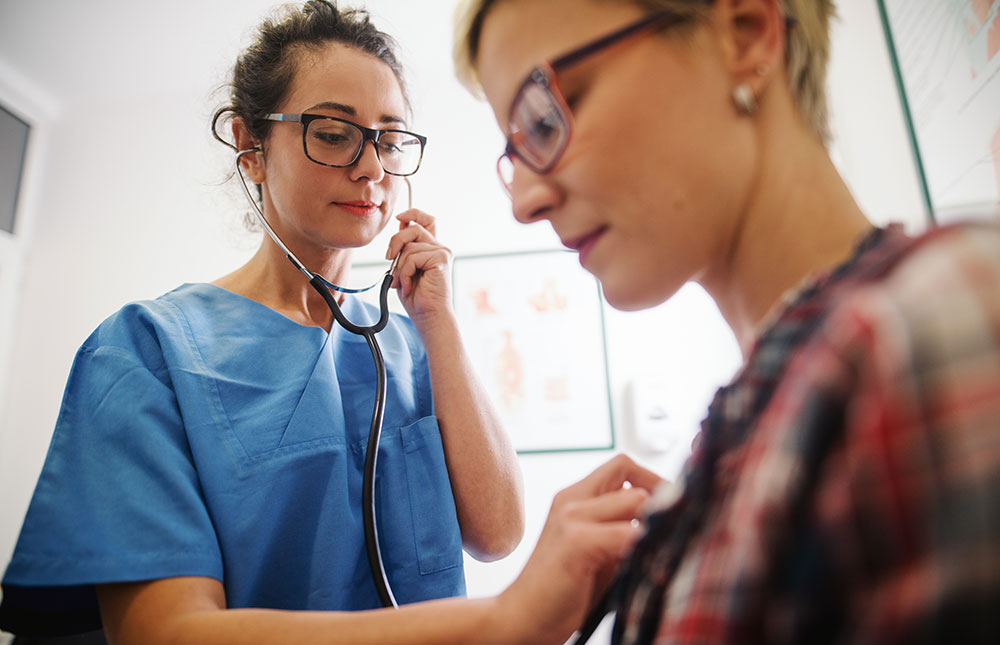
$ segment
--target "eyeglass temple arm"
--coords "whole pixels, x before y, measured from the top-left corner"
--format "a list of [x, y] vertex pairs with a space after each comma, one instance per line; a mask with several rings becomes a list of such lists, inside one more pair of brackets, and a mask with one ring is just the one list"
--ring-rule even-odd
[[[634, 23], [557, 58], [551, 62], [551, 67], [557, 71], [570, 65], [614, 43], [646, 28], [660, 21], [664, 21], [668, 24], [679, 22], [682, 18], [670, 12], [660, 11], [651, 14], [641, 21]], [[787, 30], [796, 26], [798, 21], [792, 16], [785, 16], [785, 24]]]
[[680, 18], [674, 14], [667, 12], [656, 12], [651, 14], [644, 19], [609, 34], [555, 59], [551, 63], [551, 67], [557, 71], [570, 65], [592, 54], [650, 26], [655, 23], [669, 19], [669, 22], [677, 22]]
[[282, 113], [272, 113], [265, 115], [264, 120], [283, 122], [296, 122], [301, 123], [303, 115], [299, 114], [290, 115]]

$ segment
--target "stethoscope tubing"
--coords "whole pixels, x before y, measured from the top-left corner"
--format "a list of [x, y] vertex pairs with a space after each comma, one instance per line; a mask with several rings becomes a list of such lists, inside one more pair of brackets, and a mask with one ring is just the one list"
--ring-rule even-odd
[[349, 320], [343, 313], [330, 288], [349, 293], [365, 291], [371, 287], [360, 289], [346, 289], [332, 284], [319, 275], [313, 273], [287, 248], [267, 221], [260, 207], [253, 198], [239, 163], [242, 156], [246, 154], [260, 152], [260, 148], [252, 148], [238, 152], [235, 161], [236, 171], [257, 220], [290, 262], [308, 278], [310, 284], [326, 302], [336, 322], [349, 332], [364, 337], [368, 343], [376, 369], [376, 396], [365, 455], [362, 488], [362, 507], [365, 547], [373, 582], [380, 601], [384, 607], [398, 607], [387, 577], [379, 543], [374, 498], [378, 451], [385, 409], [387, 376], [385, 363], [375, 335], [385, 327], [389, 318], [388, 296], [399, 255], [395, 258], [381, 281], [379, 319], [371, 325], [358, 325]]
[[362, 502], [363, 524], [367, 559], [376, 590], [383, 607], [398, 607], [386, 574], [379, 543], [374, 497], [377, 459], [384, 414], [387, 375], [383, 356], [376, 339], [376, 333], [384, 328], [388, 320], [387, 294], [392, 281], [392, 275], [388, 272], [383, 279], [380, 294], [380, 318], [376, 323], [367, 326], [355, 325], [343, 314], [335, 298], [318, 275], [309, 281], [317, 292], [324, 298], [336, 321], [348, 331], [364, 337], [368, 343], [376, 369], [376, 396], [365, 455], [362, 488]]
[[377, 375], [376, 400], [366, 449], [363, 473], [362, 499], [363, 524], [367, 558], [371, 574], [378, 595], [383, 607], [398, 607], [389, 583], [382, 558], [378, 536], [377, 517], [375, 511], [375, 475], [377, 467], [377, 460], [386, 396], [386, 370], [383, 357], [376, 341], [374, 332], [367, 332], [363, 335], [367, 341], [375, 362]]

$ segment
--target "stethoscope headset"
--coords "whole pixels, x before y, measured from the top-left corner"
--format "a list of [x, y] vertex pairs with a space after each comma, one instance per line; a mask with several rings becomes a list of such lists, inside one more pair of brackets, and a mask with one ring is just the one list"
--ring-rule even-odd
[[[271, 239], [282, 251], [290, 262], [308, 279], [309, 283], [325, 301], [337, 323], [350, 333], [362, 336], [367, 340], [376, 368], [376, 395], [364, 461], [362, 491], [362, 507], [365, 547], [371, 573], [379, 599], [384, 607], [397, 607], [386, 573], [379, 544], [374, 502], [375, 475], [386, 397], [386, 370], [384, 360], [375, 335], [385, 327], [389, 319], [388, 294], [399, 257], [398, 253], [381, 281], [364, 288], [352, 289], [341, 287], [312, 272], [287, 248], [267, 221], [260, 206], [253, 197], [240, 165], [241, 158], [245, 155], [263, 152], [260, 146], [238, 151], [235, 160], [236, 172], [256, 219]], [[351, 294], [365, 292], [379, 285], [379, 319], [371, 325], [357, 325], [345, 316], [331, 290]], [[402, 177], [407, 184], [408, 208], [412, 208], [412, 190], [408, 177]]]

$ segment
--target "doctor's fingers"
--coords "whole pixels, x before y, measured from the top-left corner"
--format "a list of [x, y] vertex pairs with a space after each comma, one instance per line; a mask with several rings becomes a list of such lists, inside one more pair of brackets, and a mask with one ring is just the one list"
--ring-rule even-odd
[[441, 264], [447, 268], [451, 266], [453, 255], [452, 251], [447, 247], [434, 243], [411, 242], [402, 247], [399, 253], [395, 276], [411, 275], [418, 270]]
[[417, 209], [409, 209], [396, 215], [396, 219], [400, 222], [400, 231], [415, 223], [427, 230], [433, 235], [436, 235], [436, 217]]
[[[421, 280], [430, 276], [430, 272], [437, 271], [441, 275], [433, 281], [447, 290], [449, 287], [450, 279], [451, 251], [445, 248], [434, 246], [427, 246], [422, 248], [418, 245], [411, 244], [406, 246], [401, 254], [394, 276], [392, 286], [402, 286], [404, 296], [408, 296], [411, 292], [414, 279], [419, 276]], [[419, 248], [410, 248], [415, 246]]]
[[572, 561], [578, 559], [585, 570], [598, 574], [611, 564], [616, 564], [618, 560], [634, 543], [644, 529], [638, 520], [640, 510], [648, 498], [648, 493], [637, 487], [608, 493], [589, 499], [575, 500], [555, 499], [540, 541], [552, 544]]
[[592, 525], [587, 530], [578, 532], [573, 537], [575, 545], [582, 549], [581, 554], [594, 577], [594, 582], [603, 589], [612, 580], [615, 571], [643, 534], [643, 529], [628, 523], [615, 523], [609, 524]]
[[592, 589], [588, 594], [592, 603], [611, 580], [622, 560], [630, 551], [643, 534], [643, 529], [629, 522], [596, 523], [579, 521], [567, 524], [558, 530], [542, 536], [538, 543], [538, 549], [555, 557], [549, 563], [558, 570], [558, 575], [567, 575], [581, 582], [593, 583], [601, 589]]
[[622, 489], [602, 494], [593, 498], [568, 500], [556, 498], [553, 502], [551, 514], [558, 520], [568, 521], [605, 522], [629, 522], [639, 518], [642, 507], [649, 499], [650, 493], [640, 488], [636, 487], [628, 489]]
[[385, 258], [390, 259], [401, 253], [406, 246], [413, 243], [433, 244], [445, 248], [430, 231], [419, 224], [412, 223], [391, 236]]
[[623, 488], [627, 482], [631, 488], [638, 488], [650, 492], [663, 480], [655, 473], [639, 465], [624, 454], [619, 454], [595, 469], [590, 475], [561, 491], [557, 496], [569, 499], [580, 499], [593, 497]]

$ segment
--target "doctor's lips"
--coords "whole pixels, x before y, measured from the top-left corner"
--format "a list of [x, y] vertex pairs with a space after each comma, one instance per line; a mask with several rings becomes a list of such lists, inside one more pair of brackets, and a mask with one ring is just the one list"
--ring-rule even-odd
[[363, 217], [373, 216], [379, 212], [380, 205], [373, 202], [362, 200], [354, 201], [334, 202], [335, 205], [348, 212], [356, 216]]

